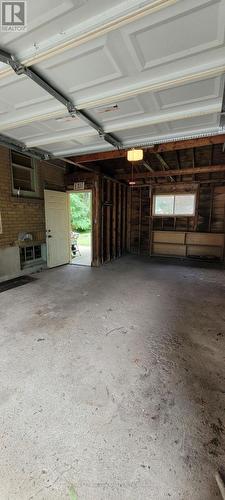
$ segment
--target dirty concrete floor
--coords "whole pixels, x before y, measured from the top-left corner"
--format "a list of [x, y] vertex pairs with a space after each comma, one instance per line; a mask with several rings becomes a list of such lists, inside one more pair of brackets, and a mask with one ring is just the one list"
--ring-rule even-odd
[[0, 294], [1, 327], [0, 372], [1, 377], [0, 412], [1, 425], [0, 484], [0, 500], [59, 500], [63, 499], [94, 500], [212, 500], [220, 498], [214, 479], [214, 473], [217, 467], [225, 464], [225, 300], [225, 271], [158, 263], [133, 257], [127, 257], [99, 269], [81, 268], [71, 265], [37, 274], [37, 282]]

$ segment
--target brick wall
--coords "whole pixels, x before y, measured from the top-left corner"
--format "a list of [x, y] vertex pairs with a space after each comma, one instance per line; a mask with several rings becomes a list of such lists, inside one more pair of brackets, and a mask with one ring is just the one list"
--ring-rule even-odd
[[38, 169], [39, 198], [18, 198], [12, 195], [12, 183], [11, 170], [10, 151], [0, 146], [0, 210], [1, 214], [3, 231], [0, 235], [0, 248], [12, 246], [17, 239], [18, 233], [26, 231], [32, 234], [34, 239], [38, 241], [45, 241], [45, 225], [44, 202], [44, 188], [55, 189], [63, 189], [64, 185], [64, 173], [63, 169], [49, 165], [44, 162], [38, 162], [37, 171]]

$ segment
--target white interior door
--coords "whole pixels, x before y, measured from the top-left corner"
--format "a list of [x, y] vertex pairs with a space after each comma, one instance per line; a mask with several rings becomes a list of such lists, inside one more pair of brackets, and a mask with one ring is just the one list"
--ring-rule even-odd
[[47, 264], [50, 268], [66, 264], [70, 262], [70, 238], [69, 234], [70, 230], [69, 217], [69, 206], [67, 193], [48, 190], [44, 190], [45, 208], [46, 231], [47, 253]]

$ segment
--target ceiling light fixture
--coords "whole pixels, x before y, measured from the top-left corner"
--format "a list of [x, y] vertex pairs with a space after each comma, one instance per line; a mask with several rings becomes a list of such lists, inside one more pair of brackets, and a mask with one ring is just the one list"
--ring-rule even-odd
[[141, 149], [132, 149], [127, 151], [127, 160], [130, 162], [140, 161], [143, 160], [143, 150]]

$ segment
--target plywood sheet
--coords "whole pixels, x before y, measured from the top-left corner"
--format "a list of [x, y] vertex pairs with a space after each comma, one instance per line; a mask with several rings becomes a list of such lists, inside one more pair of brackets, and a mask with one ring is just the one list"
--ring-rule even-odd
[[224, 242], [224, 236], [223, 234], [205, 233], [187, 233], [186, 239], [186, 243], [188, 244], [195, 245], [200, 245], [219, 246], [223, 246]]
[[203, 257], [201, 256], [209, 257], [213, 257], [222, 258], [222, 254], [223, 250], [221, 247], [206, 246], [200, 245], [202, 246], [194, 245], [195, 246], [190, 245], [188, 246], [187, 247], [187, 255], [190, 256], [196, 256]]
[[153, 255], [161, 255], [180, 256], [185, 256], [186, 254], [186, 249], [185, 245], [172, 244], [160, 243], [154, 243], [153, 246]]
[[169, 243], [180, 244], [184, 244], [185, 240], [185, 233], [183, 232], [177, 232], [159, 231], [155, 231], [153, 237], [154, 244], [155, 243]]

